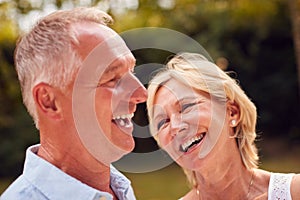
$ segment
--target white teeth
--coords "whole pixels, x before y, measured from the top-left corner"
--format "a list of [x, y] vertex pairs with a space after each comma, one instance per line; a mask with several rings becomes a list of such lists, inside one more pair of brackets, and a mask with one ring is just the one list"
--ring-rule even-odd
[[130, 119], [135, 115], [132, 113], [130, 114], [124, 114], [116, 116], [113, 117], [113, 120], [120, 119]]
[[192, 144], [197, 141], [198, 142], [200, 142], [203, 138], [205, 134], [205, 133], [200, 134], [202, 135], [196, 136], [190, 139], [181, 145], [181, 149], [185, 152], [187, 152], [188, 148], [191, 147]]
[[120, 120], [119, 124], [121, 125], [119, 126], [124, 126], [125, 124], [124, 120]]
[[131, 118], [135, 115], [132, 113], [130, 114], [126, 114], [115, 116], [113, 118], [118, 125], [122, 127], [130, 127], [131, 125]]

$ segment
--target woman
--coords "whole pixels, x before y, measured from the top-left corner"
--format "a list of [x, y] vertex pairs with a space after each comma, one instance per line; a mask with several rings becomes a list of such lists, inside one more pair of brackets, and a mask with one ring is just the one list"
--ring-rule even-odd
[[200, 54], [184, 53], [176, 56], [169, 61], [165, 69], [157, 74], [150, 83], [148, 89], [148, 99], [147, 103], [151, 132], [158, 143], [184, 170], [193, 188], [181, 199], [214, 199], [273, 199], [300, 199], [300, 174], [279, 174], [257, 169], [258, 160], [257, 149], [254, 143], [256, 136], [255, 128], [256, 124], [256, 108], [238, 85], [236, 81]]

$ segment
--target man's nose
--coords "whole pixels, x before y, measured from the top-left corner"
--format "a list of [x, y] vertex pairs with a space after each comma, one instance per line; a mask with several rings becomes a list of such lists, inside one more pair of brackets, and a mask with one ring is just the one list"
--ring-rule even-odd
[[129, 74], [130, 78], [131, 78], [132, 86], [135, 90], [133, 92], [131, 96], [131, 102], [136, 103], [136, 104], [145, 102], [147, 99], [147, 91], [143, 84], [141, 83], [135, 75], [131, 74]]
[[139, 83], [140, 85], [134, 92], [132, 96], [131, 95], [131, 100], [135, 103], [137, 104], [145, 102], [147, 99], [147, 91], [145, 87], [140, 83]]
[[120, 82], [119, 86], [123, 89], [120, 90], [123, 92], [123, 100], [127, 99], [131, 102], [136, 104], [144, 102], [147, 100], [147, 90], [134, 74], [130, 73], [127, 73], [120, 81]]

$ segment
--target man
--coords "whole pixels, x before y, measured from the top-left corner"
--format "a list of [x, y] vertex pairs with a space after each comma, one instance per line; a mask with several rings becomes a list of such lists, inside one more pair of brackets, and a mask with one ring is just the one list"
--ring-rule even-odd
[[134, 141], [131, 134], [133, 130], [131, 120], [137, 104], [145, 101], [147, 97], [146, 90], [133, 74], [135, 59], [121, 38], [111, 29], [107, 25], [112, 22], [111, 17], [105, 13], [94, 8], [77, 8], [72, 10], [55, 12], [39, 21], [35, 27], [18, 42], [15, 53], [15, 62], [22, 91], [23, 100], [40, 133], [40, 144], [27, 149], [23, 173], [3, 194], [1, 198], [10, 200], [23, 199], [56, 199], [88, 200], [101, 199], [135, 199], [129, 180], [123, 175], [110, 165], [134, 148]]

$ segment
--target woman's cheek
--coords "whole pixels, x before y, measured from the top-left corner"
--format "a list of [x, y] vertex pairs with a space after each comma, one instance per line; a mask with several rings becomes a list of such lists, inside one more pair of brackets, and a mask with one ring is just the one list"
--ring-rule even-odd
[[170, 145], [171, 147], [171, 136], [170, 138], [169, 133], [163, 133], [159, 138], [160, 144], [164, 149], [169, 148]]
[[172, 156], [174, 153], [175, 155], [174, 150], [174, 146], [175, 140], [171, 137], [170, 133], [166, 133], [162, 134], [158, 137], [160, 145], [160, 147], [166, 151]]

